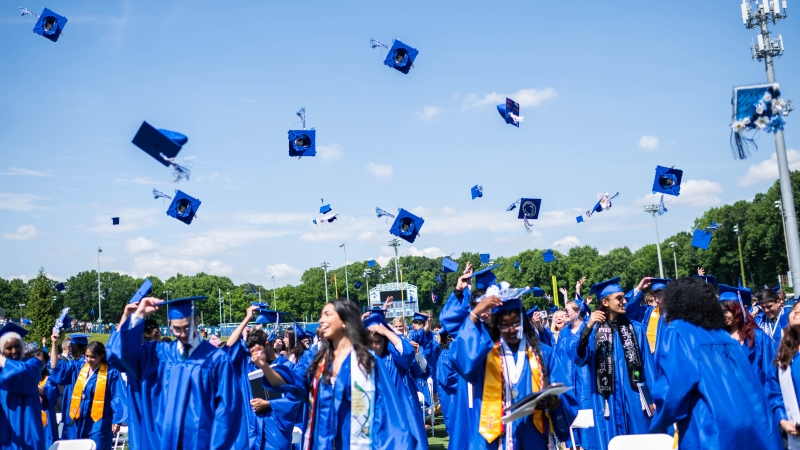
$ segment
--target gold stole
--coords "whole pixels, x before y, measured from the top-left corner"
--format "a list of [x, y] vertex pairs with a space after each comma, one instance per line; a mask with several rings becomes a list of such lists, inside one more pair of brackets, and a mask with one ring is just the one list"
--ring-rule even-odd
[[[479, 427], [479, 432], [488, 442], [492, 442], [503, 433], [503, 425], [501, 421], [503, 414], [503, 377], [501, 371], [500, 343], [495, 343], [486, 360], [484, 382]], [[534, 356], [533, 352], [523, 341], [519, 345], [526, 345], [526, 351], [532, 375], [532, 386], [535, 392], [543, 389], [543, 380], [539, 358]], [[533, 420], [538, 431], [544, 435], [544, 411], [535, 409]]]
[[[41, 415], [42, 422], [43, 426], [47, 426], [47, 413], [48, 412], [43, 409]], [[47, 381], [49, 377], [46, 377], [40, 381], [38, 385], [39, 389], [43, 387]], [[43, 399], [40, 395], [40, 402], [44, 403], [43, 402]]]
[[655, 307], [649, 319], [647, 328], [646, 335], [650, 348], [651, 353], [654, 353], [656, 344], [658, 324], [660, 316], [660, 309]]
[[[101, 363], [98, 370], [94, 396], [92, 403], [90, 414], [91, 419], [96, 422], [102, 419], [105, 402], [106, 387], [108, 376], [108, 367], [106, 363]], [[70, 404], [69, 417], [74, 421], [80, 417], [80, 407], [81, 397], [87, 381], [89, 372], [89, 364], [87, 363], [82, 368], [73, 390]]]

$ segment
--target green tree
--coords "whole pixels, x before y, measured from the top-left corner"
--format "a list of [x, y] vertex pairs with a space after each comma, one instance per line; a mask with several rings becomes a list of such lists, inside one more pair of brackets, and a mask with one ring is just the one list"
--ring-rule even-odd
[[59, 310], [53, 298], [54, 291], [51, 287], [45, 272], [44, 268], [40, 268], [37, 277], [33, 280], [25, 310], [26, 314], [32, 323], [28, 328], [29, 333], [26, 337], [26, 341], [40, 343], [43, 337], [49, 337], [52, 333], [52, 329], [58, 316]]

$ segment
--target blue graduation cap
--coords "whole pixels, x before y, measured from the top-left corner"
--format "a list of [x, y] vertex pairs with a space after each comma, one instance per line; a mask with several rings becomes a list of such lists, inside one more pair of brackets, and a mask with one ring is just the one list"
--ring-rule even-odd
[[378, 314], [384, 317], [385, 317], [386, 314], [388, 310], [377, 307], [374, 307], [371, 309], [367, 311], [373, 314]]
[[251, 306], [256, 306], [260, 308], [267, 308], [269, 307], [269, 303], [265, 302], [250, 302]]
[[553, 251], [549, 249], [547, 249], [543, 254], [543, 259], [545, 263], [549, 263], [554, 261], [555, 257]]
[[374, 267], [376, 263], [375, 260], [368, 260], [367, 262], [369, 267]]
[[429, 316], [426, 315], [418, 312], [415, 312], [413, 316], [412, 321], [422, 321], [424, 322], [428, 320]]
[[497, 105], [497, 109], [500, 115], [504, 118], [506, 123], [513, 125], [519, 128], [519, 123], [524, 119], [520, 115], [520, 108], [518, 103], [506, 97], [506, 103]]
[[471, 194], [472, 200], [483, 196], [483, 190], [482, 186], [478, 185], [475, 185], [475, 186], [471, 188]]
[[71, 327], [71, 323], [73, 319], [69, 315], [65, 315], [63, 319], [61, 329], [64, 330], [68, 329]]
[[326, 214], [332, 210], [332, 209], [329, 204], [325, 204], [327, 205], [322, 205], [319, 210], [319, 213], [322, 214]]
[[698, 278], [702, 279], [707, 283], [711, 284], [715, 287], [719, 285], [719, 283], [717, 279], [713, 276], [709, 275], [706, 276], [696, 275], [691, 276], [694, 278]]
[[[62, 32], [64, 27], [68, 20], [68, 19], [46, 8], [44, 8], [33, 29], [33, 32], [42, 36], [56, 43]], [[34, 14], [24, 9], [22, 11], [22, 15], [29, 14], [27, 13]]]
[[65, 285], [62, 283], [57, 283], [55, 287], [55, 289], [59, 292], [64, 292], [66, 289]]
[[407, 241], [410, 243], [414, 242], [424, 221], [423, 219], [401, 208], [400, 208], [396, 219], [390, 229], [390, 233]]
[[539, 287], [533, 287], [531, 291], [532, 291], [532, 295], [535, 297], [543, 297], [545, 293], [543, 289]]
[[772, 134], [782, 129], [785, 123], [782, 116], [788, 113], [787, 104], [781, 97], [780, 88], [777, 83], [766, 83], [761, 84], [733, 87], [733, 117], [731, 141], [732, 150], [734, 157], [741, 160], [746, 158], [758, 148], [753, 137], [743, 136], [745, 132], [752, 131], [756, 134], [760, 129]]
[[539, 309], [538, 305], [534, 305], [533, 307], [528, 310], [527, 309], [526, 315], [530, 318], [536, 311], [537, 313]]
[[671, 282], [673, 280], [669, 279], [655, 278], [651, 278], [651, 283], [650, 290], [654, 292], [655, 291], [657, 291], [665, 289], [667, 284]]
[[22, 338], [28, 334], [28, 331], [24, 328], [20, 326], [13, 322], [9, 322], [0, 329], [0, 337], [7, 333], [16, 333]]
[[289, 148], [289, 156], [293, 157], [314, 156], [316, 155], [315, 136], [315, 130], [291, 130], [288, 132]]
[[398, 40], [393, 40], [392, 46], [389, 47], [373, 39], [371, 42], [373, 48], [380, 46], [388, 48], [388, 52], [384, 62], [384, 64], [397, 70], [407, 75], [413, 63], [419, 52], [415, 49]]
[[520, 267], [519, 261], [515, 261], [514, 263], [514, 267], [515, 269], [519, 269]]
[[129, 301], [129, 304], [140, 302], [142, 299], [151, 293], [153, 285], [149, 278], [146, 278], [143, 283], [134, 294]]
[[740, 297], [744, 306], [749, 308], [752, 304], [752, 292], [750, 289], [743, 287], [736, 287], [720, 284], [718, 285], [719, 293], [719, 301], [724, 301], [729, 300], [738, 302]]
[[389, 329], [389, 327], [383, 315], [375, 313], [371, 313], [367, 318], [363, 320], [364, 327], [368, 329], [371, 325], [381, 325]]
[[520, 201], [520, 208], [518, 214], [518, 219], [522, 219], [527, 232], [531, 232], [530, 227], [533, 225], [528, 221], [538, 219], [539, 213], [540, 211], [541, 199], [522, 198]]
[[120, 221], [119, 217], [113, 217], [112, 220], [112, 225], [119, 225]]
[[188, 179], [190, 173], [188, 169], [175, 163], [175, 159], [182, 148], [188, 141], [188, 137], [180, 133], [164, 129], [157, 129], [144, 121], [133, 139], [132, 143], [149, 155], [165, 166], [174, 168], [176, 180], [185, 177]]
[[256, 318], [255, 323], [259, 324], [264, 323], [285, 323], [290, 322], [293, 320], [292, 316], [288, 313], [272, 310], [260, 309], [259, 314]]
[[619, 284], [621, 277], [615, 277], [610, 279], [597, 283], [591, 286], [590, 290], [589, 295], [595, 295], [599, 300], [609, 295], [619, 292], [625, 292]]
[[490, 259], [490, 254], [486, 253], [488, 254], [479, 254], [480, 259], [481, 263], [485, 263], [483, 264], [489, 263]]
[[550, 314], [553, 314], [559, 310], [559, 307], [555, 305], [550, 305], [552, 306], [548, 306], [548, 311], [549, 309]]
[[355, 288], [360, 288], [362, 285], [363, 284], [359, 281], [356, 281], [354, 285]]
[[207, 296], [194, 296], [196, 297], [181, 298], [158, 303], [154, 305], [158, 307], [169, 305], [168, 320], [192, 319], [196, 312], [194, 304], [195, 301], [204, 300], [208, 298]]
[[442, 258], [442, 271], [446, 273], [452, 272], [456, 272], [457, 271], [459, 266], [458, 262], [454, 261], [447, 257]]
[[680, 185], [683, 171], [678, 169], [670, 168], [658, 165], [656, 168], [656, 173], [652, 189], [653, 193], [659, 193], [677, 196], [680, 194]]
[[585, 222], [584, 221], [583, 216], [577, 216], [576, 218], [576, 222], [579, 223]]
[[88, 339], [91, 338], [91, 334], [82, 333], [77, 333], [68, 335], [71, 344], [80, 345], [88, 345]]
[[502, 264], [496, 264], [473, 273], [470, 278], [475, 278], [476, 289], [485, 289], [495, 283], [496, 275], [491, 271]]
[[166, 213], [170, 216], [179, 220], [190, 225], [201, 203], [200, 200], [192, 197], [179, 190], [178, 189]]

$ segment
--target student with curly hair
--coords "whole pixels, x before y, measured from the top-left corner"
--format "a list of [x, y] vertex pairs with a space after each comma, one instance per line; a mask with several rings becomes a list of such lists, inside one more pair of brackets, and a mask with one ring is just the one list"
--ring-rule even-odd
[[650, 432], [662, 432], [677, 422], [679, 448], [696, 449], [781, 449], [781, 439], [772, 419], [773, 415], [763, 386], [755, 376], [740, 344], [732, 339], [725, 327], [725, 315], [711, 287], [699, 278], [681, 278], [667, 286], [662, 306], [665, 312], [667, 324], [663, 330], [662, 342], [656, 355], [660, 363], [652, 393], [657, 408], [651, 426]]

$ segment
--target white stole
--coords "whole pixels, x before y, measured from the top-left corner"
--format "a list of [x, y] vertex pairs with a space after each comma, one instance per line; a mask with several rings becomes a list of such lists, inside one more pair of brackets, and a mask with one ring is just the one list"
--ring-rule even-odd
[[[791, 365], [785, 369], [779, 371], [779, 381], [784, 404], [787, 415], [789, 421], [796, 424], [800, 422], [800, 407], [798, 403], [791, 373]], [[788, 435], [789, 450], [800, 450], [800, 437], [796, 436]]]
[[[350, 385], [351, 393], [350, 450], [372, 450], [373, 425], [375, 414], [375, 370], [369, 375], [362, 371], [355, 350], [351, 349], [350, 355], [351, 373]], [[376, 359], [374, 364], [379, 364]]]

